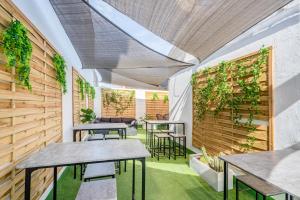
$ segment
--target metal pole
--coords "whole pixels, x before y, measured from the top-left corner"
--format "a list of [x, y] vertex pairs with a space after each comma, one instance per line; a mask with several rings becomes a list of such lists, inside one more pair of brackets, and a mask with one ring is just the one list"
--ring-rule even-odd
[[133, 172], [132, 181], [132, 200], [136, 199], [135, 198], [135, 160], [133, 160], [133, 170], [132, 174]]
[[145, 189], [146, 175], [145, 177], [146, 173], [146, 164], [145, 159], [144, 157], [141, 161], [142, 165], [142, 200], [145, 200]]
[[31, 184], [31, 177], [32, 169], [30, 168], [26, 168], [25, 171], [25, 196], [24, 194], [25, 200], [30, 200]]
[[224, 194], [224, 200], [228, 200], [228, 164], [225, 160], [224, 162], [224, 191], [223, 196]]
[[148, 149], [148, 140], [147, 127], [147, 122], [145, 122], [146, 130], [145, 135], [146, 133], [145, 137], [146, 135], [146, 146]]
[[57, 167], [54, 167], [54, 173], [53, 188], [53, 200], [56, 200], [57, 198]]

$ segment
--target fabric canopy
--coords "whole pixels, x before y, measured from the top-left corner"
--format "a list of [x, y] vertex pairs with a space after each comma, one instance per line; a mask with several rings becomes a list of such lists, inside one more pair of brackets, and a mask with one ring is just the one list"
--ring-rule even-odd
[[[66, 32], [70, 39], [80, 58], [84, 68], [102, 69], [106, 69], [115, 73], [119, 73], [130, 78], [154, 85], [160, 85], [174, 73], [181, 69], [191, 66], [191, 64], [186, 63], [169, 58], [154, 51], [146, 47], [135, 40], [122, 31], [117, 28], [106, 19], [102, 17], [99, 13], [92, 9], [80, 0], [50, 0], [51, 3]], [[156, 73], [159, 71], [164, 73]], [[148, 73], [154, 73], [152, 75]]]
[[292, 0], [103, 0], [121, 12], [134, 20], [154, 33], [185, 51], [203, 60], [224, 45], [254, 25], [291, 1]]
[[105, 69], [97, 69], [97, 70], [101, 76], [101, 80], [96, 80], [98, 85], [101, 82], [107, 83], [111, 83], [115, 85], [124, 86], [129, 88], [144, 89], [156, 89], [154, 90], [160, 89], [165, 90], [167, 85], [163, 85], [159, 87], [155, 86], [139, 81], [121, 75], [110, 71]]

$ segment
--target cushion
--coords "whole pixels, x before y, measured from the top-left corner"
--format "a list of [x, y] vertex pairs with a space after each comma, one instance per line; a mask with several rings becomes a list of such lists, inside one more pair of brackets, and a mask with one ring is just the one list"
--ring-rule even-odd
[[101, 118], [101, 122], [111, 122], [111, 118]]
[[122, 122], [127, 124], [131, 124], [131, 122], [135, 120], [134, 118], [122, 118]]
[[101, 122], [101, 118], [96, 118], [93, 123], [100, 123]]
[[121, 118], [111, 118], [111, 123], [121, 123], [122, 122]]

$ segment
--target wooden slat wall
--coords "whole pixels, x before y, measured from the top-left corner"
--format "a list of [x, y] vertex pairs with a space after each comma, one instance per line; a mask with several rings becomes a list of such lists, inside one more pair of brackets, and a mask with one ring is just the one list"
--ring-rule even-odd
[[156, 92], [159, 98], [159, 100], [152, 100], [153, 98], [153, 93], [155, 92], [147, 91], [146, 94], [146, 115], [151, 119], [156, 119], [156, 114], [159, 114], [164, 115], [169, 113], [169, 102], [164, 103], [164, 96], [169, 94], [167, 93], [169, 92]]
[[[55, 52], [54, 48], [50, 44], [42, 35], [18, 9], [14, 6], [10, 0], [0, 0], [0, 31], [2, 32], [14, 18], [22, 22], [28, 30], [30, 39], [31, 39], [33, 48], [33, 55], [30, 63], [31, 67], [31, 71], [30, 78], [32, 86], [32, 93], [15, 83], [14, 70], [7, 70], [6, 65], [6, 59], [1, 48], [0, 55], [0, 151], [0, 199], [24, 199], [24, 170], [16, 170], [15, 166], [29, 155], [43, 148], [50, 143], [62, 141], [62, 94], [59, 86], [56, 81], [54, 68], [52, 64], [52, 57]], [[49, 185], [52, 180], [52, 169], [37, 170], [33, 173], [32, 184], [32, 199], [38, 199]]]
[[[273, 128], [272, 99], [272, 50], [270, 47], [268, 62], [263, 68], [263, 72], [260, 79], [261, 92], [260, 101], [260, 113], [253, 118], [256, 120], [260, 120], [266, 125], [257, 125], [257, 129], [255, 132], [249, 133], [246, 128], [235, 126], [231, 118], [231, 110], [227, 109], [222, 112], [216, 117], [212, 114], [207, 113], [205, 119], [199, 122], [195, 116], [195, 110], [193, 107], [193, 136], [192, 141], [194, 147], [198, 147], [205, 146], [209, 153], [216, 154], [222, 152], [228, 154], [243, 152], [240, 146], [241, 143], [246, 143], [247, 136], [255, 136], [257, 139], [254, 144], [252, 151], [256, 151], [273, 150], [273, 133], [272, 126]], [[246, 56], [233, 60], [246, 63], [247, 65], [251, 65], [256, 59], [257, 60], [259, 53], [255, 52]], [[206, 83], [205, 75], [200, 73], [197, 78], [197, 82], [196, 87], [204, 86]], [[244, 118], [248, 118], [248, 109], [251, 105], [244, 105], [240, 108]], [[232, 78], [231, 80], [237, 96], [239, 92], [239, 87]], [[193, 94], [193, 101], [195, 97]], [[214, 73], [213, 71], [209, 73]]]
[[87, 97], [83, 100], [82, 101], [81, 96], [79, 90], [79, 86], [76, 80], [77, 80], [79, 76], [81, 79], [85, 81], [85, 80], [73, 67], [72, 72], [72, 85], [73, 91], [72, 89], [73, 95], [73, 125], [77, 125], [81, 123], [80, 118], [80, 111], [83, 107], [84, 109], [89, 108], [94, 109], [94, 103], [92, 99], [93, 98]]
[[[104, 117], [122, 117], [127, 118], [125, 117], [131, 118], [135, 118], [136, 114], [136, 99], [134, 95], [132, 103], [129, 108], [125, 110], [123, 114], [119, 114], [117, 115], [115, 110], [114, 108], [110, 106], [108, 107], [104, 107], [103, 103], [104, 97], [106, 93], [111, 93], [113, 90], [111, 89], [106, 89], [102, 88], [102, 92], [101, 93], [102, 97], [101, 106], [101, 116]], [[132, 91], [129, 90], [115, 90], [115, 91], [121, 92], [127, 93]]]

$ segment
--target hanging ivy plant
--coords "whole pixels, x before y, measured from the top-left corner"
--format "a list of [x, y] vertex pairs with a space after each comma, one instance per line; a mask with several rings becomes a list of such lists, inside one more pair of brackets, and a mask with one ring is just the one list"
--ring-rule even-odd
[[90, 89], [90, 95], [92, 99], [95, 99], [95, 89], [96, 88], [92, 87]]
[[84, 85], [85, 83], [84, 88], [85, 95], [91, 96], [90, 95], [90, 89], [91, 87], [89, 82], [85, 81]]
[[66, 77], [66, 66], [65, 61], [62, 56], [56, 53], [53, 57], [52, 60], [55, 68], [56, 74], [56, 79], [60, 85], [62, 90], [64, 94], [67, 92]]
[[209, 73], [210, 68], [208, 68], [204, 70], [200, 73], [204, 75], [206, 79], [206, 83], [207, 83], [204, 87], [200, 88], [195, 88], [194, 92], [195, 96], [194, 107], [196, 112], [195, 113], [197, 119], [199, 120], [203, 120], [205, 115], [209, 108], [209, 103], [213, 98], [213, 92], [215, 85], [215, 80]]
[[84, 80], [79, 77], [78, 77], [76, 81], [79, 87], [79, 92], [82, 100], [86, 99], [85, 98], [85, 84]]
[[152, 100], [151, 98], [152, 101], [159, 100], [159, 97], [157, 93], [155, 92], [153, 92], [152, 95]]
[[215, 79], [216, 88], [215, 95], [212, 100], [216, 106], [214, 113], [216, 115], [217, 115], [222, 111], [223, 111], [228, 104], [232, 94], [231, 83], [227, 80], [229, 79], [228, 72], [231, 68], [233, 63], [221, 62], [218, 67], [217, 72]]
[[[247, 121], [244, 125], [251, 131], [255, 131], [256, 129], [255, 125], [253, 125], [254, 116], [259, 113], [260, 89], [259, 79], [261, 75], [262, 71], [262, 66], [267, 63], [268, 53], [269, 53], [267, 48], [262, 48], [259, 53], [258, 59], [254, 62], [250, 68], [248, 68], [242, 63], [237, 64], [237, 69], [234, 75], [241, 90], [241, 95], [233, 95], [232, 101], [231, 105], [233, 109], [233, 117], [235, 124], [241, 124], [240, 120], [241, 120], [242, 116], [240, 112], [240, 106], [249, 102], [250, 106], [248, 110], [249, 115]], [[250, 80], [246, 77], [251, 77]]]
[[169, 100], [168, 95], [164, 95], [164, 97], [163, 101], [165, 104], [169, 102]]
[[27, 29], [23, 26], [21, 22], [17, 20], [11, 22], [9, 26], [7, 27], [3, 33], [3, 43], [4, 53], [7, 59], [9, 68], [16, 68], [16, 78], [19, 84], [24, 86], [30, 90], [32, 89], [30, 82], [30, 67], [29, 63], [31, 58], [32, 52], [32, 46], [30, 40], [27, 35]]

